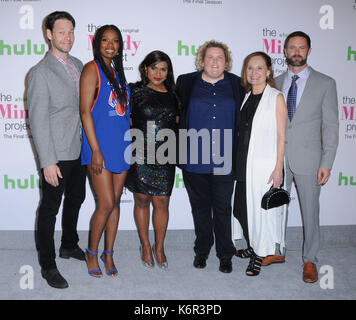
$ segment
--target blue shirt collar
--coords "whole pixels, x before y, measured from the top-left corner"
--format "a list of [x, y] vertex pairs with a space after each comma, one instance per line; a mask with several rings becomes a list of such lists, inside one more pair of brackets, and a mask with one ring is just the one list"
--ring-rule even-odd
[[[303, 79], [307, 79], [309, 75], [310, 71], [310, 67], [308, 65], [307, 67], [302, 70], [302, 71], [297, 74], [299, 77], [299, 78]], [[291, 79], [295, 74], [289, 70], [289, 67], [288, 69], [288, 79]]]

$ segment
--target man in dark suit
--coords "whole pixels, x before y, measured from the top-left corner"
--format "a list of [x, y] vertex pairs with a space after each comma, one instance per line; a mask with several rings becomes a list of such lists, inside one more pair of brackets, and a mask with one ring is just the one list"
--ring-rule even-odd
[[[288, 71], [276, 78], [276, 85], [284, 93], [287, 103], [289, 119], [287, 126], [285, 159], [286, 163], [286, 184], [289, 191], [294, 180], [298, 195], [304, 230], [303, 259], [304, 263], [303, 278], [305, 282], [312, 283], [318, 280], [318, 273], [316, 268], [317, 254], [320, 246], [319, 207], [319, 199], [321, 188], [329, 179], [338, 144], [339, 127], [336, 83], [331, 77], [316, 71], [307, 64], [307, 58], [311, 52], [311, 44], [310, 37], [302, 31], [296, 31], [287, 36], [284, 45], [284, 52], [288, 66]], [[284, 255], [277, 254], [265, 258], [262, 265], [268, 265], [273, 263], [286, 261]]]
[[[232, 160], [233, 146], [236, 150], [236, 136], [235, 132], [239, 119], [239, 111], [244, 96], [244, 92], [241, 86], [241, 78], [227, 71], [231, 69], [231, 58], [227, 46], [219, 42], [209, 41], [198, 50], [197, 67], [199, 71], [179, 76], [177, 80], [178, 91], [183, 107], [180, 123], [180, 155], [180, 166], [183, 171], [183, 177], [192, 209], [196, 237], [194, 250], [195, 254], [193, 265], [197, 268], [205, 268], [207, 259], [214, 241], [215, 234], [216, 253], [220, 261], [219, 271], [229, 274], [232, 270], [231, 260], [236, 251], [232, 240], [231, 225], [231, 199], [233, 191], [234, 179], [231, 167], [236, 162]], [[187, 131], [197, 134], [189, 135], [185, 149], [183, 142], [182, 133]], [[187, 155], [187, 163], [182, 158], [182, 154]]]
[[65, 195], [62, 218], [62, 241], [59, 253], [62, 258], [72, 258], [84, 260], [84, 253], [78, 246], [77, 222], [80, 207], [85, 198], [86, 169], [80, 163], [81, 137], [81, 123], [79, 111], [79, 79], [83, 66], [81, 61], [69, 54], [74, 41], [74, 32], [75, 22], [72, 16], [66, 12], [53, 12], [45, 19], [46, 35], [51, 45], [50, 49], [42, 60], [31, 70], [28, 80], [28, 93], [27, 98], [29, 109], [29, 117], [34, 143], [38, 154], [41, 171], [41, 179], [42, 198], [38, 213], [37, 237], [39, 250], [39, 258], [42, 276], [46, 279], [49, 285], [56, 288], [67, 288], [68, 284], [58, 271], [55, 260], [54, 234], [56, 218], [62, 199], [63, 194]]

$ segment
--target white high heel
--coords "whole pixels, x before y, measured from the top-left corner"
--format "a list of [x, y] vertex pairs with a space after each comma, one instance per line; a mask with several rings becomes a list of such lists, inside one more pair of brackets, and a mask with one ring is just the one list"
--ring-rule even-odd
[[154, 262], [147, 262], [142, 259], [142, 246], [140, 246], [140, 258], [142, 263], [144, 267], [151, 269], [155, 268], [154, 267]]
[[157, 258], [155, 252], [155, 243], [152, 247], [152, 250], [153, 256], [156, 261], [157, 266], [163, 270], [166, 271], [168, 271], [168, 263], [167, 261], [162, 263], [159, 263], [157, 260]]

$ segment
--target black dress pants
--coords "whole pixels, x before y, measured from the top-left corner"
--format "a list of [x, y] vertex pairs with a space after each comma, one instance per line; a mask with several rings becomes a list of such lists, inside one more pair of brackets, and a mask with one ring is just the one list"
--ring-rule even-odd
[[217, 256], [220, 260], [225, 259], [230, 260], [236, 251], [232, 238], [231, 221], [232, 217], [231, 199], [233, 191], [234, 181], [233, 177], [228, 175], [198, 174], [193, 173], [183, 170], [183, 175], [184, 183], [188, 193], [189, 200], [191, 205], [196, 237], [194, 249], [196, 255], [207, 258], [214, 243], [214, 234], [215, 236], [215, 243]]
[[244, 237], [246, 241], [247, 245], [247, 247], [250, 247], [248, 228], [247, 206], [246, 201], [246, 182], [244, 181], [237, 181], [236, 183], [234, 199], [233, 212], [234, 216], [239, 222], [242, 228]]
[[72, 249], [76, 248], [79, 240], [77, 232], [77, 224], [80, 207], [85, 198], [86, 170], [86, 166], [82, 166], [80, 159], [68, 161], [60, 161], [57, 164], [61, 171], [63, 178], [58, 178], [59, 182], [59, 186], [55, 187], [47, 183], [44, 177], [43, 168], [41, 171], [41, 182], [42, 196], [41, 203], [38, 210], [37, 239], [37, 243], [39, 251], [39, 260], [41, 268], [45, 270], [56, 268], [55, 258], [56, 256], [55, 251], [54, 236], [56, 217], [61, 204], [63, 193], [64, 195], [63, 209], [62, 216], [62, 231], [61, 248]]

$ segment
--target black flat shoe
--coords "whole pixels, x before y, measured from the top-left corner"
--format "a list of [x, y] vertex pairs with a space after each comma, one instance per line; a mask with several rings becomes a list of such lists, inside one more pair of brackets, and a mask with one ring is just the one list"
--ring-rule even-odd
[[62, 276], [59, 272], [58, 269], [52, 269], [48, 270], [41, 270], [41, 274], [43, 278], [47, 281], [48, 285], [55, 288], [62, 289], [66, 288], [69, 286], [67, 282]]
[[206, 267], [206, 260], [208, 260], [204, 257], [200, 256], [195, 256], [193, 264], [195, 268], [202, 269]]
[[81, 261], [85, 261], [85, 255], [82, 249], [78, 246], [76, 248], [72, 249], [66, 249], [61, 247], [59, 250], [59, 257], [66, 259], [73, 258]]
[[220, 260], [219, 272], [220, 271], [224, 273], [231, 273], [232, 271], [232, 264], [231, 260], [222, 260], [224, 259]]

